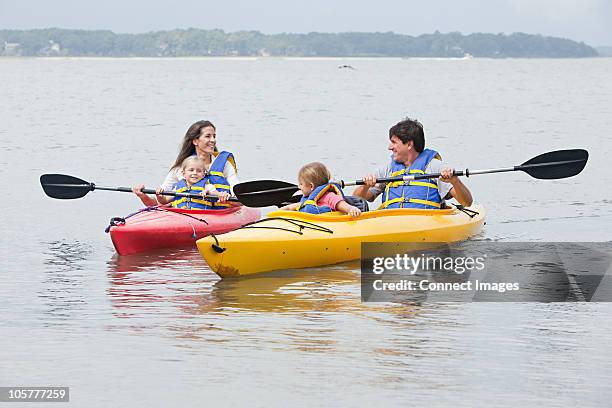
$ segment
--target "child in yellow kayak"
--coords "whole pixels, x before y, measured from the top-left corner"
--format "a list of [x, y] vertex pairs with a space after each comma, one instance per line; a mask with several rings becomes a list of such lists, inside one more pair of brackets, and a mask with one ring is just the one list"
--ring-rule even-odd
[[[163, 187], [158, 188], [156, 198], [160, 204], [166, 204], [170, 203], [172, 207], [188, 209], [212, 209], [223, 208], [229, 206], [227, 200], [231, 194], [225, 191], [220, 191], [216, 189], [215, 185], [209, 182], [209, 176], [205, 174], [205, 163], [203, 159], [197, 156], [188, 156], [182, 163], [181, 167], [183, 178], [174, 187], [175, 193], [188, 193], [201, 195], [203, 199], [175, 196], [175, 197], [159, 195]], [[205, 199], [208, 196], [217, 196], [219, 200], [210, 201]], [[135, 191], [138, 196], [144, 195], [141, 190]]]
[[352, 217], [357, 217], [361, 214], [361, 210], [354, 206], [348, 204], [340, 186], [335, 183], [330, 183], [331, 176], [329, 171], [323, 163], [314, 162], [305, 165], [300, 170], [298, 174], [298, 185], [303, 195], [303, 197], [299, 203], [295, 203], [282, 207], [281, 210], [293, 210], [315, 214], [319, 214], [334, 211], [339, 211]]

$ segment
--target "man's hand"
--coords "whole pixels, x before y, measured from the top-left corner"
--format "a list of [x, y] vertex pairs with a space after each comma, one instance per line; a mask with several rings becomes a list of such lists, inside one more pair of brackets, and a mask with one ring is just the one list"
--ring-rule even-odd
[[373, 187], [376, 183], [377, 182], [377, 178], [375, 174], [369, 174], [362, 178], [363, 181], [365, 186], [369, 187]]
[[440, 173], [440, 180], [447, 183], [454, 185], [459, 181], [458, 177], [454, 175], [454, 169], [452, 168], [444, 168]]

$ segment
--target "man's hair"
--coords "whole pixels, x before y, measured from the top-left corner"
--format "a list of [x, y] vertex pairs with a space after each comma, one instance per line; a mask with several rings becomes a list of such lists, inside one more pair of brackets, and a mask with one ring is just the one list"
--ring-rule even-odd
[[331, 176], [329, 171], [326, 166], [319, 162], [314, 162], [305, 165], [300, 169], [298, 174], [298, 178], [304, 182], [313, 183], [315, 187], [317, 187], [328, 183]]
[[403, 144], [407, 144], [411, 140], [413, 141], [415, 150], [420, 153], [425, 149], [425, 140], [423, 126], [418, 120], [407, 118], [392, 126], [389, 130], [389, 138], [395, 136], [401, 140]]

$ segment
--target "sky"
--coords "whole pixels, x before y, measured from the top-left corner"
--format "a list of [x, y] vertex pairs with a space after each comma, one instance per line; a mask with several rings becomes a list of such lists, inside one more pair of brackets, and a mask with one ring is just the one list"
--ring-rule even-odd
[[255, 30], [270, 34], [285, 32], [299, 33], [316, 32], [393, 32], [417, 36], [424, 33], [458, 31], [466, 34], [474, 32], [501, 33], [523, 32], [568, 38], [595, 46], [612, 46], [612, 0], [392, 0], [128, 0], [0, 0], [0, 29], [61, 28], [90, 29], [108, 29], [118, 33], [134, 33], [181, 28], [222, 29], [226, 31]]

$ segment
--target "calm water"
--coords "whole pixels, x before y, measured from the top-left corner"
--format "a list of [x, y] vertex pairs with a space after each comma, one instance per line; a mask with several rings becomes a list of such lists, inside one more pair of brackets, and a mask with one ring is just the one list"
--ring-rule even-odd
[[[568, 60], [451, 60], [151, 59], [0, 59], [0, 170], [3, 190], [0, 303], [0, 386], [37, 385], [70, 386], [73, 406], [221, 406], [404, 405], [453, 406], [610, 406], [612, 306], [608, 304], [428, 304], [417, 306], [360, 303], [358, 263], [289, 272], [235, 282], [220, 282], [194, 250], [170, 251], [119, 258], [104, 231], [110, 217], [127, 214], [139, 206], [132, 195], [99, 191], [75, 201], [52, 200], [43, 195], [37, 178], [43, 173], [66, 173], [103, 185], [159, 184], [176, 154], [180, 139], [191, 122], [206, 117], [218, 125], [219, 146], [235, 152], [242, 180], [268, 178], [292, 181], [301, 164], [317, 159], [328, 164], [337, 178], [356, 179], [388, 160], [386, 130], [406, 114], [425, 124], [428, 145], [439, 149], [446, 161], [458, 167], [483, 168], [513, 166], [547, 150], [580, 147], [590, 150], [590, 163], [578, 178], [540, 182], [518, 173], [471, 177], [468, 183], [476, 198], [490, 211], [482, 239], [517, 241], [611, 241], [612, 199], [606, 188], [612, 181], [608, 164], [612, 151], [612, 59]], [[347, 62], [356, 70], [336, 69]]]

